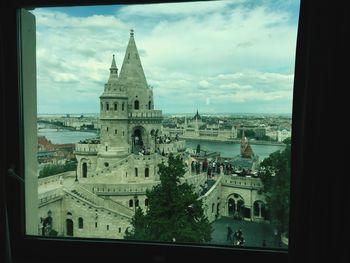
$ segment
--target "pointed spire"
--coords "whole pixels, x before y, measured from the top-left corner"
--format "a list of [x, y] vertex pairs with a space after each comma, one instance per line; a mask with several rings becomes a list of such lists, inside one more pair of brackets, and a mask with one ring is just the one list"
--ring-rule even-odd
[[110, 74], [109, 81], [113, 80], [117, 80], [118, 76], [118, 69], [116, 65], [115, 59], [115, 55], [113, 54], [112, 62], [111, 65], [110, 70]]
[[144, 72], [142, 66], [139, 54], [136, 45], [134, 37], [134, 31], [132, 28], [130, 31], [130, 36], [128, 44], [123, 62], [120, 73], [119, 78], [120, 84], [128, 89], [133, 88], [148, 88], [148, 86]]
[[199, 115], [198, 108], [195, 115], [193, 118], [194, 119], [196, 119], [201, 120], [201, 116]]
[[115, 60], [115, 56], [113, 53], [112, 65], [111, 63], [111, 68], [117, 68]]

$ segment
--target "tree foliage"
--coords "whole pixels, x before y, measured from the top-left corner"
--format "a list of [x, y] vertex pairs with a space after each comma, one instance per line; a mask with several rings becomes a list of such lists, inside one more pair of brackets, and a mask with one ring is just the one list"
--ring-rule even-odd
[[211, 240], [212, 227], [205, 215], [202, 206], [202, 201], [198, 200], [198, 196], [194, 191], [193, 187], [185, 183], [180, 183], [180, 178], [185, 174], [185, 166], [179, 156], [175, 157], [170, 153], [167, 165], [163, 163], [159, 164], [160, 183], [151, 190], [146, 193], [148, 200], [148, 206], [145, 214], [140, 207], [137, 209], [131, 223], [133, 230], [125, 234], [125, 238], [130, 239], [169, 242], [194, 242], [198, 243], [207, 242]]
[[57, 174], [69, 171], [73, 171], [76, 170], [77, 165], [76, 161], [66, 161], [65, 164], [49, 164], [45, 165], [41, 171], [39, 173], [39, 178], [42, 178]]
[[289, 221], [290, 193], [291, 158], [291, 143], [290, 139], [284, 141], [286, 148], [282, 151], [278, 151], [273, 153], [261, 163], [260, 177], [262, 180], [264, 187], [262, 191], [266, 193], [266, 199], [269, 212], [272, 223], [276, 226], [279, 231], [288, 231]]

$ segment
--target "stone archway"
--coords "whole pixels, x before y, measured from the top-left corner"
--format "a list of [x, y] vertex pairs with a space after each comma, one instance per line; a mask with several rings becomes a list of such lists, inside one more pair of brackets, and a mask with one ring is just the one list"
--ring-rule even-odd
[[73, 220], [71, 219], [66, 219], [66, 235], [69, 236], [73, 236], [74, 234], [74, 229]]
[[150, 147], [149, 146], [148, 136], [146, 132], [146, 129], [142, 126], [137, 126], [135, 127], [134, 127], [131, 134], [132, 146], [132, 152], [135, 154], [139, 154], [144, 148], [144, 150]]
[[243, 219], [245, 216], [245, 202], [242, 196], [236, 193], [234, 193], [228, 196], [227, 204], [228, 204], [227, 210], [227, 214], [237, 219]]
[[236, 204], [235, 200], [233, 198], [229, 198], [228, 201], [228, 215], [230, 216], [234, 216]]
[[266, 218], [267, 210], [266, 211], [266, 206], [264, 202], [260, 200], [256, 200], [253, 205], [253, 211], [254, 217], [261, 218]]
[[88, 163], [84, 162], [82, 164], [82, 177], [85, 178], [87, 177], [87, 164]]

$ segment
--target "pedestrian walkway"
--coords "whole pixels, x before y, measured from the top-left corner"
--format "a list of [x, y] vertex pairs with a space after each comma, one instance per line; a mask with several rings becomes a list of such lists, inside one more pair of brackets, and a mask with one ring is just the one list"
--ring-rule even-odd
[[288, 247], [281, 242], [277, 235], [274, 234], [273, 228], [270, 224], [263, 222], [257, 222], [243, 221], [235, 220], [229, 217], [223, 217], [213, 222], [212, 225], [214, 230], [212, 236], [212, 241], [210, 241], [210, 244], [225, 245], [233, 245], [232, 241], [227, 240], [227, 227], [228, 225], [232, 228], [233, 232], [237, 231], [238, 229], [242, 230], [245, 242], [243, 247], [247, 247], [260, 248], [264, 247], [265, 242], [265, 248], [282, 249], [287, 249]]

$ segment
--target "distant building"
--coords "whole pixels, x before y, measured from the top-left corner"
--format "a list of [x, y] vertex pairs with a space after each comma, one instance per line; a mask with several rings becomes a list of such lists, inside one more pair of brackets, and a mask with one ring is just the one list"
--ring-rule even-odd
[[241, 169], [245, 169], [250, 171], [253, 172], [257, 171], [259, 167], [259, 156], [255, 155], [252, 148], [244, 134], [244, 130], [243, 129], [242, 134], [240, 148], [240, 155], [236, 156], [232, 161], [232, 163], [235, 167], [239, 167]]
[[283, 129], [282, 130], [278, 130], [277, 133], [277, 140], [278, 142], [282, 142], [286, 139], [291, 137], [291, 130]]

